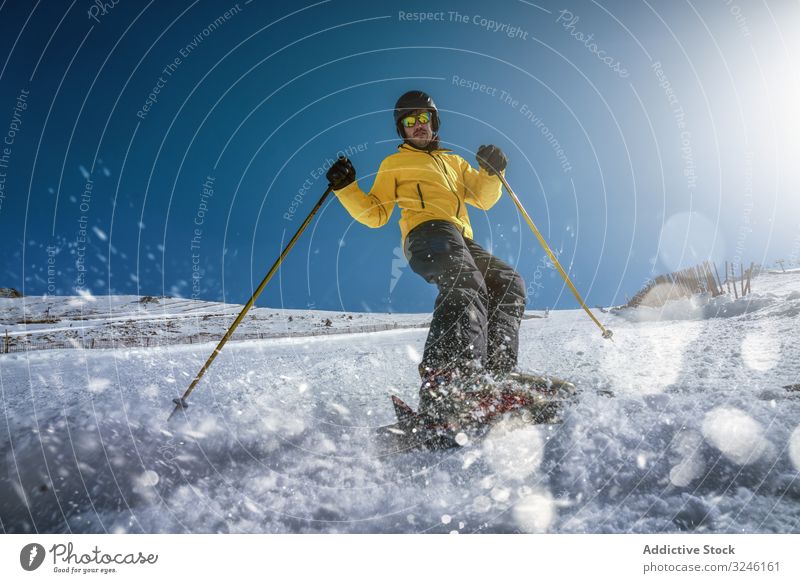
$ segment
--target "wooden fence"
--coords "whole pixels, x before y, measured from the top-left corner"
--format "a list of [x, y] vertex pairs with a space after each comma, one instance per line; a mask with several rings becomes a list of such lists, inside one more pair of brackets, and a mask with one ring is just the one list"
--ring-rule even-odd
[[641, 306], [660, 307], [670, 300], [706, 293], [714, 297], [733, 291], [735, 298], [749, 294], [751, 290], [751, 280], [755, 267], [753, 263], [745, 270], [743, 263], [739, 267], [740, 275], [737, 279], [735, 264], [725, 261], [725, 279], [721, 279], [715, 263], [706, 262], [678, 271], [658, 276], [650, 281], [626, 303], [625, 307], [636, 307]]

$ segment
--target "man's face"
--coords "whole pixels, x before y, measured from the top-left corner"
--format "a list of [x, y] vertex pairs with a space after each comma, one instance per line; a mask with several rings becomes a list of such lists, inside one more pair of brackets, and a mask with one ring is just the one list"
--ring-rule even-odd
[[432, 123], [432, 113], [422, 109], [413, 111], [410, 115], [417, 116], [426, 111], [430, 116], [430, 121], [423, 125], [417, 118], [415, 125], [411, 127], [407, 127], [403, 124], [403, 130], [408, 141], [414, 146], [418, 148], [423, 148], [427, 146], [433, 138]]

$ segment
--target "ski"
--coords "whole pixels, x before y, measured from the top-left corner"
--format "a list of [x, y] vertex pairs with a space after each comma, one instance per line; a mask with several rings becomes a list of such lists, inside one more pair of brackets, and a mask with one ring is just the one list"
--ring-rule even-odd
[[414, 450], [425, 449], [430, 450], [449, 449], [458, 446], [455, 440], [455, 434], [450, 428], [443, 426], [438, 426], [415, 411], [399, 397], [392, 394], [391, 398], [398, 422], [377, 428], [375, 434], [377, 439], [379, 452], [383, 454], [398, 453]]
[[503, 379], [464, 393], [462, 410], [457, 419], [435, 421], [417, 412], [395, 394], [391, 396], [397, 422], [376, 429], [375, 434], [379, 456], [424, 449], [439, 450], [459, 447], [459, 434], [469, 435], [469, 442], [483, 434], [505, 415], [518, 415], [527, 422], [533, 424], [551, 424], [560, 423], [564, 405], [574, 401], [578, 392], [572, 383], [560, 379], [514, 372]]

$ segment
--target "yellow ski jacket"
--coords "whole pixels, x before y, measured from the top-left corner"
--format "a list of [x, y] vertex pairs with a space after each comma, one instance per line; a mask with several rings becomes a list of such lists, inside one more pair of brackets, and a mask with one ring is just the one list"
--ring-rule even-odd
[[498, 177], [490, 175], [485, 169], [476, 170], [466, 160], [446, 149], [439, 149], [428, 152], [404, 143], [397, 147], [399, 151], [385, 158], [380, 165], [371, 190], [368, 194], [361, 190], [356, 181], [334, 193], [354, 219], [371, 228], [379, 228], [387, 223], [396, 203], [401, 209], [400, 225], [403, 242], [410, 231], [421, 223], [432, 220], [444, 220], [455, 224], [465, 238], [472, 239], [473, 233], [466, 208], [468, 204], [487, 211], [498, 201], [501, 195], [502, 183]]

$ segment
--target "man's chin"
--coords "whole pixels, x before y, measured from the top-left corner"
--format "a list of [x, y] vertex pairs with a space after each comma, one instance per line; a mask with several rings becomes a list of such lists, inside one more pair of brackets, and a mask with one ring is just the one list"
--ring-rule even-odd
[[424, 138], [408, 138], [408, 141], [415, 147], [420, 149], [424, 148], [429, 145], [431, 139], [426, 137]]

